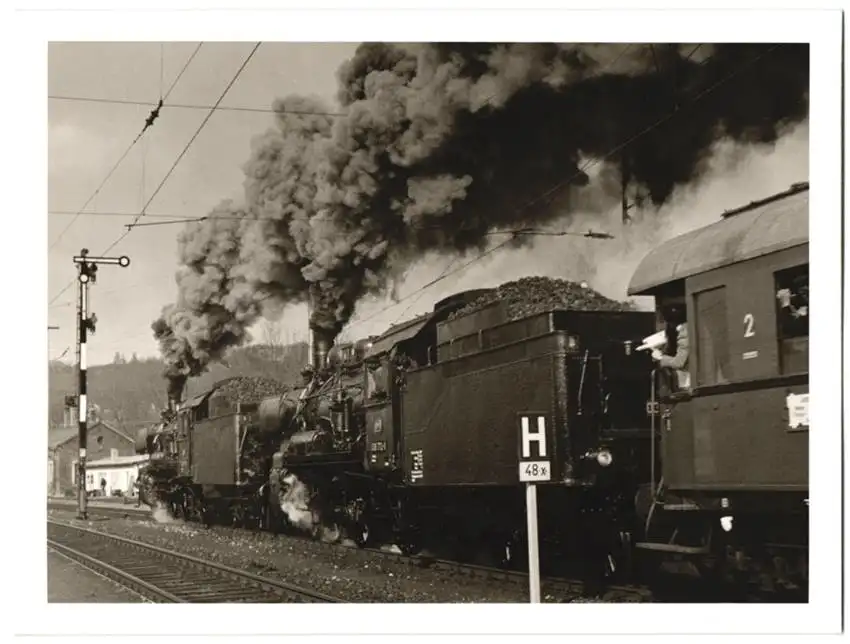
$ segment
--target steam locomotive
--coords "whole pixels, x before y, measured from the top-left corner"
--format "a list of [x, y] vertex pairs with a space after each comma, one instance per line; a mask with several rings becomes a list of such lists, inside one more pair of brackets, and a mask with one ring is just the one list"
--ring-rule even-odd
[[[431, 312], [392, 327], [380, 337], [334, 346], [334, 338], [314, 329], [310, 369], [284, 393], [250, 404], [232, 400], [217, 387], [178, 406], [154, 433], [140, 437], [139, 450], [153, 452], [163, 473], [161, 491], [176, 514], [204, 521], [223, 519], [275, 531], [296, 525], [313, 532], [346, 536], [360, 545], [391, 541], [409, 553], [438, 538], [462, 551], [486, 552], [505, 564], [521, 564], [526, 548], [522, 461], [529, 445], [529, 422], [536, 428], [537, 461], [552, 470], [538, 483], [541, 566], [563, 559], [603, 566], [607, 575], [633, 572], [636, 554], [641, 566], [675, 557], [688, 560], [704, 574], [724, 574], [795, 588], [807, 585], [808, 510], [808, 183], [726, 214], [714, 224], [667, 242], [645, 259], [635, 273], [628, 293], [655, 297], [658, 312], [550, 310], [511, 320], [504, 301], [464, 314], [462, 310], [486, 291], [467, 291], [439, 301]], [[659, 312], [673, 301], [685, 308], [691, 348], [685, 388], [668, 387], [669, 378], [638, 345], [664, 326]]]

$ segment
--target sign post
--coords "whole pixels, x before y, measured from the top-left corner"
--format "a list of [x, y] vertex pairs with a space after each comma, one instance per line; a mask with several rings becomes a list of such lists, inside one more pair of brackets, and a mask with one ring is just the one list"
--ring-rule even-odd
[[520, 413], [519, 418], [519, 462], [518, 467], [519, 481], [526, 484], [526, 500], [530, 603], [540, 603], [539, 537], [538, 532], [537, 483], [551, 481], [551, 464], [548, 453], [547, 438], [546, 415], [541, 413]]

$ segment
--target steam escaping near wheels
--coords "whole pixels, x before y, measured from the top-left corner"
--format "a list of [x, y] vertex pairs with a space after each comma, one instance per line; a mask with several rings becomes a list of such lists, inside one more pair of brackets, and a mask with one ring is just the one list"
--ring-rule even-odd
[[161, 501], [156, 501], [151, 513], [153, 520], [158, 524], [168, 525], [182, 523], [180, 520], [172, 516], [167, 507]]
[[310, 489], [294, 474], [290, 473], [281, 477], [281, 488], [279, 494], [280, 507], [286, 516], [291, 525], [307, 532], [312, 532], [319, 522], [317, 518], [309, 508], [311, 496]]

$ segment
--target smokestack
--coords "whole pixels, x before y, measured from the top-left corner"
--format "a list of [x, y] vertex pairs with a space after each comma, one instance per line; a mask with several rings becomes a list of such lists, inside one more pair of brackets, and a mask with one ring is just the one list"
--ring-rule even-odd
[[332, 333], [323, 329], [311, 329], [312, 342], [311, 353], [312, 366], [317, 370], [325, 369], [328, 354], [334, 342], [334, 338]]
[[315, 345], [315, 340], [311, 321], [311, 317], [313, 310], [312, 297], [308, 297], [307, 306], [308, 339], [308, 365], [315, 370], [317, 365], [314, 357]]
[[324, 369], [327, 363], [327, 357], [330, 350], [334, 344], [336, 333], [319, 325], [314, 322], [313, 318], [316, 308], [316, 304], [314, 299], [314, 295], [311, 291], [307, 299], [308, 319], [308, 355], [309, 365], [316, 371]]

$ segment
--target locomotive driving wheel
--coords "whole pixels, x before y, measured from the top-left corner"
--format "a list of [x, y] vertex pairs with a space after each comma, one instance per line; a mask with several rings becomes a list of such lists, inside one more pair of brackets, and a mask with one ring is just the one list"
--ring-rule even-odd
[[523, 557], [527, 558], [527, 543], [523, 536], [519, 530], [514, 530], [502, 540], [501, 546], [498, 550], [497, 557], [498, 565], [503, 568], [509, 570], [516, 570], [522, 568]]
[[370, 546], [374, 540], [374, 532], [372, 524], [372, 512], [367, 501], [361, 498], [359, 498], [348, 503], [345, 510], [346, 518], [346, 532], [348, 537], [360, 548], [364, 548]]

